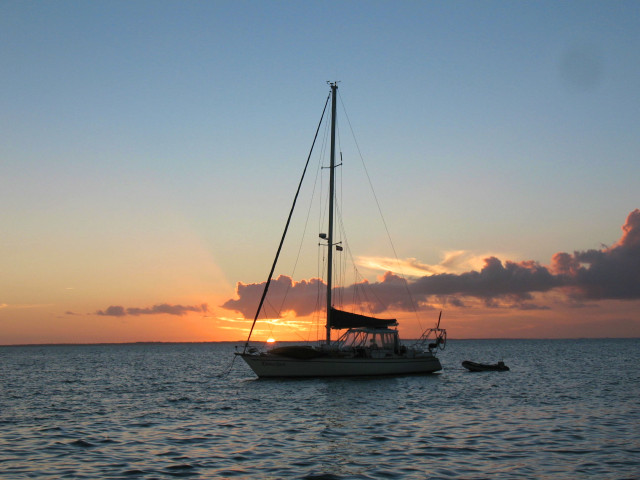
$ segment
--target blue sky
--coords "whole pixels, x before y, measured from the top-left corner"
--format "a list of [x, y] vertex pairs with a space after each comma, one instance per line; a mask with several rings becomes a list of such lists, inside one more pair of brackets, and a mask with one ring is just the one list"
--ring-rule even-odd
[[[218, 288], [232, 294], [235, 281], [260, 281], [267, 270], [328, 89], [325, 81], [336, 79], [400, 256], [435, 265], [448, 250], [499, 254], [506, 259], [548, 262], [555, 252], [594, 248], [617, 241], [626, 216], [638, 206], [640, 98], [640, 3], [628, 1], [612, 2], [387, 2], [220, 2], [8, 2], [0, 4], [0, 212], [5, 298], [0, 304], [49, 305], [61, 311], [95, 303], [98, 310], [128, 294], [135, 306], [171, 292], [180, 300]], [[66, 300], [62, 292], [85, 282], [90, 293]], [[190, 277], [183, 290], [173, 284], [174, 277]]]

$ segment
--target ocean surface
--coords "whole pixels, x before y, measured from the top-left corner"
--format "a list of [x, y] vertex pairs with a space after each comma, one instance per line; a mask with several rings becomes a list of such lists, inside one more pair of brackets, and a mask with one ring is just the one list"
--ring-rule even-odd
[[[258, 380], [239, 357], [226, 376], [218, 376], [229, 367], [235, 347], [231, 343], [0, 347], [0, 479], [28, 478], [124, 478], [379, 479], [583, 479], [640, 479], [640, 339], [607, 340], [451, 340], [440, 356], [444, 369], [440, 374], [381, 378], [288, 380]], [[494, 362], [503, 358], [510, 372], [469, 373], [460, 366], [462, 359]]]

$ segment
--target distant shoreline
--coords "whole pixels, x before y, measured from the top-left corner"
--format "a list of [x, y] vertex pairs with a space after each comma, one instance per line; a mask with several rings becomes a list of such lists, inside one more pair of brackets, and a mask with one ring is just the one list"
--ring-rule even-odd
[[[130, 345], [193, 345], [216, 344], [244, 344], [247, 340], [238, 340], [236, 341], [151, 341], [127, 342], [106, 342], [84, 343], [36, 343], [14, 344], [0, 344], [0, 347], [26, 347], [79, 346], [107, 346]], [[502, 338], [463, 338], [459, 339], [453, 338], [448, 339], [448, 341], [542, 341], [587, 340], [591, 341], [604, 340], [640, 340], [640, 337], [574, 337], [552, 338], [514, 338], [504, 337]], [[282, 341], [277, 343], [317, 343], [317, 341], [301, 342], [300, 341]], [[407, 339], [406, 342], [417, 341], [417, 339]], [[267, 343], [265, 342], [253, 341], [249, 343]]]

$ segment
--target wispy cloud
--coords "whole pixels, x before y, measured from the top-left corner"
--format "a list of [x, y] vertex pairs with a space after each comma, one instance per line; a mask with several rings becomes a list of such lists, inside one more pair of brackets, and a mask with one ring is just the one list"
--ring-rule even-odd
[[[640, 299], [640, 208], [629, 214], [622, 228], [624, 234], [614, 245], [597, 250], [577, 251], [572, 254], [560, 252], [553, 256], [549, 267], [532, 260], [522, 261], [502, 261], [496, 256], [484, 257], [479, 265], [477, 256], [465, 251], [447, 252], [439, 265], [428, 265], [413, 259], [405, 260], [399, 268], [395, 259], [364, 257], [359, 259], [361, 265], [378, 269], [386, 269], [387, 273], [376, 282], [365, 281], [335, 290], [346, 305], [358, 298], [374, 313], [390, 310], [411, 310], [415, 307], [406, 294], [408, 288], [420, 308], [429, 308], [430, 302], [446, 303], [451, 306], [463, 308], [470, 303], [480, 302], [486, 307], [526, 310], [549, 309], [548, 305], [538, 305], [533, 295], [554, 292], [564, 295], [567, 302], [579, 302], [610, 299], [619, 300]], [[319, 279], [297, 282], [286, 276], [281, 276], [272, 281], [268, 298], [276, 313], [293, 312], [301, 317], [321, 309], [320, 292], [327, 286]], [[239, 312], [247, 318], [254, 316], [265, 283], [251, 284], [237, 283], [237, 299], [229, 299], [221, 307]], [[407, 282], [395, 273], [399, 270], [413, 278]], [[478, 266], [466, 271], [459, 271], [472, 265]]]
[[0, 303], [0, 309], [20, 310], [29, 309], [33, 309], [44, 308], [53, 306], [53, 304], [14, 304]]
[[482, 268], [484, 263], [484, 259], [492, 256], [499, 257], [499, 254], [493, 253], [478, 254], [466, 250], [446, 251], [438, 264], [429, 264], [423, 263], [414, 258], [400, 259], [385, 257], [370, 257], [362, 256], [357, 258], [356, 262], [359, 267], [382, 272], [390, 272], [410, 277], [419, 277], [447, 273], [461, 273]]
[[134, 316], [145, 315], [154, 315], [165, 314], [181, 316], [191, 312], [208, 313], [208, 308], [207, 304], [203, 304], [195, 306], [189, 306], [164, 304], [160, 304], [146, 308], [140, 308], [134, 307], [126, 308], [122, 306], [110, 306], [103, 310], [99, 310], [95, 312], [95, 315], [120, 317], [130, 315]]

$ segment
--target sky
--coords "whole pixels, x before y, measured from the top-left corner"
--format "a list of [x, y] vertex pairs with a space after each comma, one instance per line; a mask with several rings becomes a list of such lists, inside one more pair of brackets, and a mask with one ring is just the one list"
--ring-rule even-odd
[[[340, 285], [349, 296], [366, 283], [382, 298], [372, 311], [399, 319], [402, 336], [415, 338], [443, 312], [442, 323], [452, 338], [640, 337], [640, 131], [640, 6], [639, 2], [375, 1], [224, 1], [202, 2], [154, 1], [4, 1], [0, 7], [0, 344], [166, 341], [236, 341], [245, 339], [255, 311], [257, 293], [266, 280], [329, 88], [326, 81], [339, 81], [339, 103], [349, 116], [339, 124], [344, 150], [342, 209], [350, 249], [360, 276]], [[292, 268], [290, 259], [275, 270], [274, 294], [289, 290], [282, 307], [256, 326], [255, 339], [316, 339], [319, 324], [311, 287], [321, 285], [315, 252], [312, 266]], [[413, 309], [393, 296], [401, 289], [411, 292]], [[369, 180], [351, 181], [364, 160]], [[309, 243], [316, 253], [318, 226], [311, 223]], [[368, 209], [378, 212], [377, 199], [385, 221], [369, 221]], [[357, 147], [346, 147], [353, 129]]]

